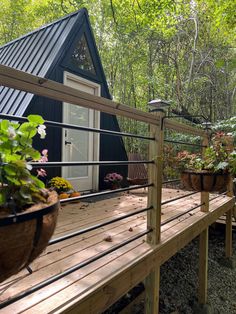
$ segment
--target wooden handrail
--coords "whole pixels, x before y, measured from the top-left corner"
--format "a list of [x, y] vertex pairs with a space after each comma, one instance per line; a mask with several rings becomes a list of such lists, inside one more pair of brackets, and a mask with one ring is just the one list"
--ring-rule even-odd
[[[64, 102], [66, 102], [84, 107], [101, 111], [107, 113], [115, 115], [123, 116], [154, 125], [158, 125], [159, 121], [156, 116], [146, 112], [113, 101], [102, 97], [91, 95], [60, 83], [34, 75], [0, 64], [0, 84], [7, 87], [20, 90], [41, 96]], [[193, 135], [204, 136], [204, 131], [196, 129], [196, 128], [173, 121], [169, 119], [164, 120], [165, 128], [169, 128], [180, 132], [189, 133]]]
[[115, 115], [119, 115], [156, 125], [158, 123], [158, 119], [152, 115], [148, 113], [110, 100], [102, 97], [92, 95], [64, 85], [64, 84], [30, 74], [4, 65], [0, 65], [0, 84], [12, 88], [20, 90], [41, 96], [47, 97], [52, 99], [77, 105]]

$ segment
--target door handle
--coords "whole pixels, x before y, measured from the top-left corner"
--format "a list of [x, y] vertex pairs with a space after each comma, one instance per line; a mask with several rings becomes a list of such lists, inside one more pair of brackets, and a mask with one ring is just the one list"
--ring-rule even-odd
[[73, 143], [69, 141], [67, 141], [65, 140], [65, 145], [69, 145]]

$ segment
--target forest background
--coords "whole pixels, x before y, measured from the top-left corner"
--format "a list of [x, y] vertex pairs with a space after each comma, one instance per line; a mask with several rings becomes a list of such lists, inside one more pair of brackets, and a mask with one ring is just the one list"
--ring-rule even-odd
[[[158, 98], [170, 101], [172, 113], [196, 115], [202, 115], [215, 124], [215, 128], [221, 128], [233, 132], [236, 137], [236, 41], [236, 2], [228, 0], [1, 0], [0, 21], [0, 44], [6, 43], [45, 24], [84, 7], [88, 10], [94, 33], [109, 87], [113, 99], [127, 105], [147, 111], [147, 102], [153, 99]], [[137, 127], [136, 122], [119, 119], [122, 130], [133, 133], [145, 133], [146, 129], [142, 125]], [[125, 141], [129, 151], [135, 151], [139, 145], [135, 142]]]

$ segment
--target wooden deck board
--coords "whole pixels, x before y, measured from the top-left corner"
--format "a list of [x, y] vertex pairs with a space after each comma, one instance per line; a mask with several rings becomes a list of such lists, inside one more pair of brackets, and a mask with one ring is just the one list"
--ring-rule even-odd
[[[42, 313], [70, 311], [76, 306], [76, 313], [97, 313], [110, 305], [133, 286], [145, 278], [155, 264], [162, 264], [201, 232], [204, 228], [212, 223], [233, 205], [234, 200], [225, 196], [222, 196], [210, 202], [210, 213], [204, 213], [198, 208], [166, 224], [161, 227], [161, 242], [158, 246], [152, 247], [145, 242], [145, 236], [130, 243], [109, 254], [26, 297], [2, 309], [0, 313]], [[146, 212], [122, 220], [104, 227], [50, 246], [46, 250], [31, 266], [34, 272], [31, 276], [24, 270], [0, 285], [0, 298], [1, 302], [56, 274], [109, 248], [146, 229]], [[55, 237], [95, 223], [93, 218], [97, 215], [100, 222], [122, 215], [139, 208], [146, 207], [146, 195], [142, 193], [136, 195], [131, 193], [117, 196], [113, 199], [99, 201], [98, 208], [92, 203], [69, 204], [62, 208]], [[200, 198], [197, 194], [183, 199], [166, 204], [162, 208], [162, 222], [179, 213], [200, 204]], [[163, 195], [165, 200], [173, 197], [173, 191], [165, 189]], [[108, 235], [112, 238], [111, 242], [104, 240]], [[179, 196], [189, 192], [178, 192]], [[82, 312], [85, 308], [87, 312]], [[80, 221], [75, 222], [76, 218]]]

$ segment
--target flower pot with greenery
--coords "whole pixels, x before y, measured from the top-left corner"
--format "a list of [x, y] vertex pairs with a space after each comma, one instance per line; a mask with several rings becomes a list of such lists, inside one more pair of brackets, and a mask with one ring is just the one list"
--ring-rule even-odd
[[212, 138], [210, 147], [205, 148], [203, 155], [197, 154], [191, 154], [186, 151], [179, 152], [176, 158], [177, 163], [179, 168], [181, 172], [181, 179], [184, 186], [189, 189], [197, 191], [216, 192], [221, 192], [226, 189], [228, 183], [230, 178], [230, 175], [234, 175], [236, 172], [236, 152], [230, 152], [228, 143], [229, 137], [226, 137], [223, 132], [218, 132]]
[[123, 176], [117, 173], [109, 173], [105, 176], [104, 181], [104, 182], [108, 183], [111, 189], [114, 190], [120, 188], [121, 181], [123, 180]]
[[58, 196], [56, 192], [51, 192], [46, 189], [43, 182], [36, 176], [31, 174], [32, 167], [29, 163], [35, 161], [40, 161], [43, 156], [36, 150], [32, 146], [34, 137], [38, 132], [41, 138], [45, 137], [45, 131], [44, 120], [39, 115], [30, 115], [27, 122], [21, 124], [3, 119], [0, 123], [0, 283], [23, 268], [28, 266], [44, 249], [53, 233], [56, 223], [59, 206]]
[[53, 177], [49, 182], [48, 184], [50, 188], [51, 189], [55, 190], [59, 195], [60, 200], [61, 199], [65, 199], [71, 197], [76, 197], [80, 196], [80, 192], [74, 190], [74, 189], [72, 185], [69, 181], [62, 177], [60, 177], [56, 176], [58, 177]]

